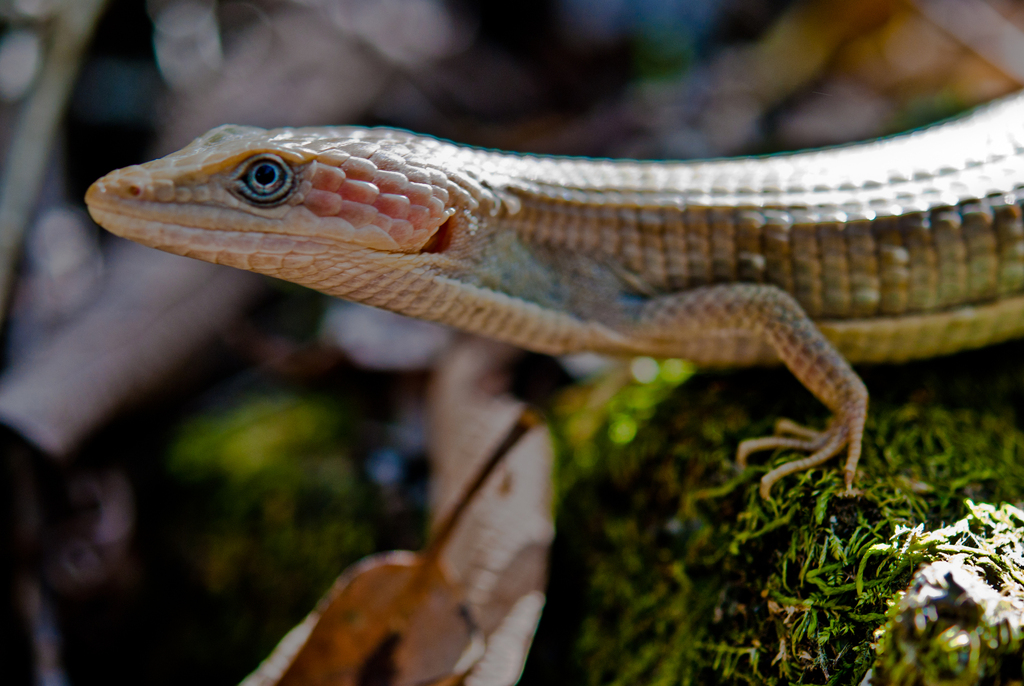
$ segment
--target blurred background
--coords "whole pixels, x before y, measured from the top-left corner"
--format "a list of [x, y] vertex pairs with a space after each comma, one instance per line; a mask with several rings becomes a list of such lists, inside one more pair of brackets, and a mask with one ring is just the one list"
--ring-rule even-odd
[[[80, 198], [91, 181], [110, 170], [170, 152], [212, 127], [226, 122], [264, 126], [355, 124], [396, 126], [475, 145], [541, 153], [662, 159], [770, 153], [876, 137], [918, 127], [1014, 91], [1024, 84], [1024, 1], [1004, 0], [377, 0], [1, 0], [0, 10], [0, 298], [4, 320], [0, 417], [0, 679], [5, 684], [226, 684], [240, 681], [313, 606], [343, 567], [374, 551], [422, 545], [427, 495], [425, 386], [456, 334], [447, 329], [332, 300], [305, 289], [133, 246], [104, 233], [90, 221]], [[571, 598], [552, 596], [526, 670], [528, 683], [569, 683], [574, 621], [580, 611]], [[515, 364], [511, 379], [517, 394], [541, 405], [559, 388], [601, 366], [583, 357], [557, 361], [530, 354]]]

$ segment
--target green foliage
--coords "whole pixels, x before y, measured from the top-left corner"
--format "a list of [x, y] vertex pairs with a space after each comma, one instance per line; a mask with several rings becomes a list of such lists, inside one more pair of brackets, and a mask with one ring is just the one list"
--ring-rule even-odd
[[[966, 546], [956, 532], [978, 529], [976, 502], [1018, 502], [1024, 489], [1024, 435], [1016, 425], [1014, 407], [1021, 401], [1024, 371], [1008, 345], [980, 359], [977, 354], [898, 370], [878, 369], [865, 375], [873, 396], [855, 497], [846, 493], [837, 462], [785, 478], [766, 501], [757, 496], [758, 479], [767, 470], [796, 456], [779, 451], [739, 474], [732, 461], [740, 440], [770, 433], [773, 421], [781, 415], [823, 427], [827, 413], [782, 370], [694, 376], [657, 374], [649, 383], [632, 383], [615, 392], [599, 387], [569, 391], [556, 411], [555, 434], [558, 447], [559, 538], [584, 590], [584, 615], [572, 650], [587, 684], [655, 685], [666, 684], [857, 684], [875, 660], [876, 631], [921, 562], [950, 553], [941, 546]], [[1019, 644], [1005, 641], [998, 650], [1013, 652]], [[559, 612], [557, 597], [547, 611]]]
[[[226, 408], [194, 417], [183, 425], [171, 446], [167, 470], [179, 486], [177, 518], [170, 536], [181, 558], [207, 596], [209, 615], [188, 631], [178, 632], [188, 644], [177, 648], [181, 659], [216, 662], [230, 654], [251, 669], [297, 621], [309, 612], [337, 575], [351, 563], [376, 550], [380, 516], [374, 489], [361, 478], [349, 455], [356, 418], [352, 408], [332, 397], [317, 394], [295, 395], [279, 393], [242, 397]], [[199, 657], [207, 650], [222, 651], [222, 656]]]
[[638, 80], [665, 81], [677, 79], [686, 72], [694, 60], [694, 47], [692, 41], [673, 27], [650, 27], [634, 36], [632, 43], [632, 59], [634, 72]]

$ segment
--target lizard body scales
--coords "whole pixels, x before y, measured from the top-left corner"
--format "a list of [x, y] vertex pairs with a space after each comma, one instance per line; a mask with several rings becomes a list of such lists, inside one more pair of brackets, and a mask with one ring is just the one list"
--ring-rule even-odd
[[822, 462], [847, 446], [846, 483], [852, 484], [867, 407], [867, 391], [847, 362], [896, 362], [948, 353], [1024, 336], [1024, 98], [1017, 96], [949, 122], [905, 135], [837, 148], [763, 157], [689, 162], [648, 162], [536, 156], [477, 149], [396, 130], [343, 127], [264, 130], [248, 127], [220, 126], [167, 158], [110, 173], [91, 187], [86, 200], [96, 221], [119, 235], [168, 251], [268, 274], [335, 295], [505, 340], [541, 352], [591, 351], [685, 357], [705, 365], [744, 366], [782, 361], [836, 416], [821, 433], [783, 422], [780, 435], [742, 443], [740, 462], [752, 451], [784, 446], [812, 453], [764, 476], [762, 494], [784, 474]]

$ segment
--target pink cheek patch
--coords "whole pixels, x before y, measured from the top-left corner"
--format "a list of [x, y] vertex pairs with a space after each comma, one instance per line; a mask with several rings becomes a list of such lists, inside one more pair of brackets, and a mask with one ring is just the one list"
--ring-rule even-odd
[[412, 203], [418, 205], [425, 205], [433, 198], [432, 188], [430, 185], [419, 183], [409, 183], [405, 190], [405, 193]]
[[342, 200], [341, 207], [337, 214], [341, 218], [349, 222], [353, 227], [358, 228], [373, 224], [378, 215], [377, 211], [374, 206], [348, 200]]
[[409, 182], [407, 178], [402, 174], [397, 172], [377, 171], [371, 179], [382, 193], [393, 194], [403, 194]]
[[346, 178], [345, 173], [338, 168], [318, 163], [314, 163], [316, 167], [311, 179], [312, 186], [315, 189], [332, 193], [336, 193]]
[[411, 204], [409, 199], [403, 195], [387, 194], [381, 194], [375, 201], [373, 205], [378, 211], [394, 219], [406, 219], [410, 212]]
[[409, 210], [408, 214], [405, 218], [416, 227], [424, 227], [429, 225], [433, 217], [429, 208], [419, 205], [412, 205]]
[[409, 222], [405, 220], [398, 220], [393, 222], [388, 234], [400, 245], [406, 245], [414, 241], [416, 234], [414, 226]]
[[370, 205], [376, 200], [380, 190], [372, 183], [363, 181], [347, 180], [340, 187], [338, 192], [345, 200]]
[[446, 206], [448, 192], [435, 184], [411, 182], [403, 173], [377, 169], [371, 173], [374, 164], [366, 159], [350, 158], [339, 168], [315, 161], [310, 179], [312, 187], [302, 203], [314, 214], [321, 217], [336, 217], [343, 219], [357, 229], [374, 226], [387, 233], [402, 249], [415, 250], [424, 245], [449, 216]]
[[316, 215], [321, 217], [337, 215], [341, 208], [342, 204], [342, 199], [337, 193], [324, 190], [315, 189], [310, 191], [304, 201], [305, 206]]

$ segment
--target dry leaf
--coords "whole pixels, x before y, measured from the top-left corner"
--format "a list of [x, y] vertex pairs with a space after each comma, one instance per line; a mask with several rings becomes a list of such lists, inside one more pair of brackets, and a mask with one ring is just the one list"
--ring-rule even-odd
[[272, 655], [242, 686], [310, 686], [314, 685], [397, 686], [434, 683], [465, 672], [483, 654], [483, 638], [465, 607], [460, 589], [448, 580], [435, 557], [400, 551], [370, 557], [353, 566], [340, 578], [316, 611], [285, 638]]
[[481, 450], [454, 434], [448, 447], [460, 466], [446, 468], [449, 506], [433, 528], [431, 542], [422, 553], [392, 552], [370, 557], [344, 572], [315, 612], [291, 632], [243, 686], [456, 686], [510, 686], [518, 679], [544, 603], [548, 547], [553, 536], [550, 483], [551, 449], [546, 429], [533, 412], [509, 397], [483, 394], [479, 380], [493, 371], [491, 361], [508, 357], [486, 354], [488, 344], [471, 343], [457, 347], [439, 376], [440, 396], [454, 412], [476, 401], [475, 410], [449, 428], [478, 439]]
[[[537, 426], [529, 430], [508, 453], [468, 508], [462, 522], [441, 554], [447, 566], [465, 588], [467, 601], [487, 639], [485, 655], [466, 679], [467, 686], [507, 686], [518, 681], [545, 599], [548, 553], [554, 534], [551, 485], [552, 451], [546, 426]], [[466, 338], [449, 353], [438, 370], [431, 393], [431, 432], [432, 502], [435, 512], [445, 513], [466, 489], [466, 484], [524, 410], [524, 405], [506, 393], [509, 378], [505, 370], [521, 352], [512, 347], [480, 338]]]
[[523, 409], [523, 404], [506, 394], [510, 380], [505, 368], [522, 353], [518, 348], [487, 339], [463, 337], [441, 361], [429, 390], [428, 409], [430, 472], [430, 506], [435, 524], [440, 521], [462, 495], [466, 485], [516, 421]]

